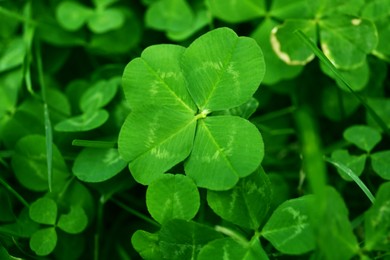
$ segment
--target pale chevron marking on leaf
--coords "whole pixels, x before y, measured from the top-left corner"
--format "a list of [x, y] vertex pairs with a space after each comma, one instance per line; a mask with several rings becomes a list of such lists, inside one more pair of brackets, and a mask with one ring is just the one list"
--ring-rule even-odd
[[103, 161], [105, 164], [110, 165], [114, 164], [121, 160], [121, 158], [117, 151], [114, 149], [109, 149], [107, 153], [106, 153], [104, 158]]
[[355, 26], [359, 26], [361, 24], [362, 20], [360, 19], [352, 19], [351, 22], [351, 24]]

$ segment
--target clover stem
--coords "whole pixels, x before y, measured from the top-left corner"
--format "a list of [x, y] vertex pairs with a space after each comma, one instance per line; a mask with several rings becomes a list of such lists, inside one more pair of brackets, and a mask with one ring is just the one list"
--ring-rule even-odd
[[212, 111], [210, 111], [206, 109], [204, 110], [202, 110], [199, 114], [198, 113], [195, 117], [196, 120], [201, 119], [203, 119], [207, 117], [207, 115]]

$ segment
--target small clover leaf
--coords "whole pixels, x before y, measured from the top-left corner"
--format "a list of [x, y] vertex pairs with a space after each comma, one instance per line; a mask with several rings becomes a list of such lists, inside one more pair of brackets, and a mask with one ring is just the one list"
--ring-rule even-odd
[[56, 10], [56, 17], [61, 26], [67, 30], [71, 31], [75, 31], [80, 29], [89, 18], [92, 13], [92, 10], [77, 2], [73, 1], [62, 1], [58, 6]]
[[42, 197], [31, 204], [29, 211], [29, 215], [31, 219], [40, 224], [53, 225], [56, 223], [57, 215], [57, 205], [55, 201], [49, 198]]
[[106, 149], [102, 149], [86, 148], [78, 154], [74, 163], [73, 168], [73, 172], [76, 177], [81, 180], [85, 182], [102, 182], [107, 180], [113, 177], [125, 168], [127, 164], [118, 153], [117, 149], [111, 148]]
[[34, 233], [30, 239], [30, 248], [39, 256], [44, 256], [48, 255], [55, 249], [57, 242], [57, 235], [56, 231], [54, 227], [51, 227], [47, 228], [41, 229]]
[[245, 0], [237, 1], [215, 0], [206, 0], [208, 7], [213, 15], [228, 22], [233, 23], [246, 21], [255, 18], [265, 15], [266, 11], [266, 4], [264, 0]]
[[196, 222], [181, 220], [171, 220], [164, 224], [159, 232], [159, 245], [164, 259], [180, 260], [185, 259], [197, 259], [197, 256], [201, 248], [209, 242], [216, 239], [222, 238], [222, 234], [217, 232], [216, 230], [208, 226]]
[[390, 181], [381, 185], [376, 195], [376, 199], [374, 205], [366, 212], [365, 217], [365, 244], [364, 248], [368, 251], [375, 250], [388, 250], [389, 246], [389, 237], [388, 237], [390, 230]]
[[189, 5], [186, 0], [160, 0], [151, 4], [147, 10], [145, 19], [146, 21], [146, 25], [152, 28], [159, 30], [164, 30], [174, 32], [179, 32], [184, 30], [192, 26], [194, 18], [194, 15]]
[[205, 260], [214, 259], [218, 256], [224, 256], [223, 259], [226, 260], [234, 260], [238, 259], [251, 260], [264, 260], [269, 259], [266, 253], [261, 247], [260, 243], [258, 242], [245, 245], [231, 238], [223, 238], [212, 241], [203, 247], [199, 253], [197, 260]]
[[274, 212], [262, 230], [261, 234], [275, 246], [280, 251], [287, 254], [301, 254], [313, 250], [315, 247], [315, 242], [314, 233], [309, 220], [310, 208], [312, 205], [314, 199], [312, 195], [308, 195], [303, 197], [286, 201], [279, 206]]
[[268, 211], [271, 201], [271, 185], [269, 179], [262, 169], [260, 169], [249, 176], [241, 179], [233, 188], [227, 191], [208, 191], [207, 196], [208, 205], [213, 209], [215, 213], [222, 217], [225, 220], [227, 220], [242, 227], [249, 228], [254, 230], [258, 229]]
[[[336, 150], [331, 154], [331, 158], [341, 163], [347, 167], [354, 172], [357, 176], [361, 175], [364, 169], [367, 156], [366, 154], [359, 155], [359, 156], [352, 155], [351, 156], [347, 150]], [[341, 170], [337, 169], [338, 172], [343, 179], [348, 181], [352, 181], [352, 178], [351, 178]]]
[[80, 107], [83, 112], [87, 112], [89, 111], [96, 110], [105, 106], [112, 100], [116, 93], [117, 89], [117, 85], [114, 79], [109, 81], [103, 80], [97, 82], [92, 86], [85, 91], [81, 97], [80, 102]]
[[94, 11], [91, 15], [88, 20], [88, 26], [91, 31], [97, 34], [101, 34], [104, 33], [121, 28], [124, 24], [125, 20], [125, 16], [121, 10], [122, 9], [111, 8], [107, 8], [109, 9], [98, 9]]
[[143, 259], [163, 259], [161, 253], [160, 248], [158, 242], [159, 242], [158, 233], [150, 233], [142, 230], [138, 230], [132, 235], [131, 242], [135, 250], [140, 254]]
[[92, 130], [97, 128], [104, 124], [109, 118], [109, 114], [106, 110], [102, 109], [96, 110], [89, 110], [85, 113], [66, 119], [56, 124], [54, 127], [55, 130], [61, 132], [80, 132]]
[[377, 152], [372, 154], [371, 157], [371, 161], [373, 170], [381, 177], [386, 180], [390, 180], [390, 160], [389, 162], [390, 156], [390, 151], [386, 149], [386, 151]]
[[88, 219], [86, 214], [82, 207], [78, 206], [71, 206], [70, 211], [68, 214], [62, 214], [59, 219], [57, 226], [64, 231], [71, 234], [76, 234], [80, 233], [86, 228], [88, 223]]
[[361, 149], [367, 152], [370, 152], [380, 141], [382, 139], [380, 133], [375, 129], [365, 125], [356, 125], [350, 127], [344, 131], [343, 135], [346, 140], [354, 144]]
[[146, 203], [149, 212], [155, 220], [162, 224], [172, 219], [178, 219], [191, 220], [196, 214], [200, 206], [200, 198], [198, 190], [194, 182], [186, 176], [178, 174], [176, 175], [166, 174], [153, 182], [149, 185], [146, 194]]

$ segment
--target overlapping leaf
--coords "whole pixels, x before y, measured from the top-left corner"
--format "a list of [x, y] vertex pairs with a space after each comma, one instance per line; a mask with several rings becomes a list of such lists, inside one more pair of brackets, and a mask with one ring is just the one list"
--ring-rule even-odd
[[239, 106], [249, 100], [258, 87], [263, 77], [265, 69], [261, 50], [253, 39], [238, 36], [230, 29], [220, 28], [203, 35], [186, 48], [173, 45], [158, 45], [147, 48], [140, 57], [130, 62], [126, 68], [123, 77], [124, 91], [132, 111], [123, 125], [119, 137], [119, 152], [124, 159], [130, 162], [129, 167], [135, 179], [142, 184], [148, 184], [163, 173], [190, 156], [185, 166], [186, 174], [193, 178], [198, 186], [220, 190], [228, 189], [234, 186], [240, 177], [247, 176], [257, 168], [263, 157], [263, 142], [260, 134], [254, 126], [242, 118], [230, 116], [209, 116], [212, 111], [225, 110]]

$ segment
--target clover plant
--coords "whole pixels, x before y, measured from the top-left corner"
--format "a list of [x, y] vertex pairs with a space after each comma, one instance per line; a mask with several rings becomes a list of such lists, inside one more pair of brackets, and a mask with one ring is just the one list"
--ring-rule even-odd
[[0, 4], [0, 259], [151, 259], [205, 260], [312, 259], [340, 260], [355, 259], [388, 259], [390, 254], [390, 145], [389, 49], [390, 17], [389, 0], [240, 0], [148, 0], [136, 1], [114, 0], [32, 0], [20, 1], [2, 0]]

